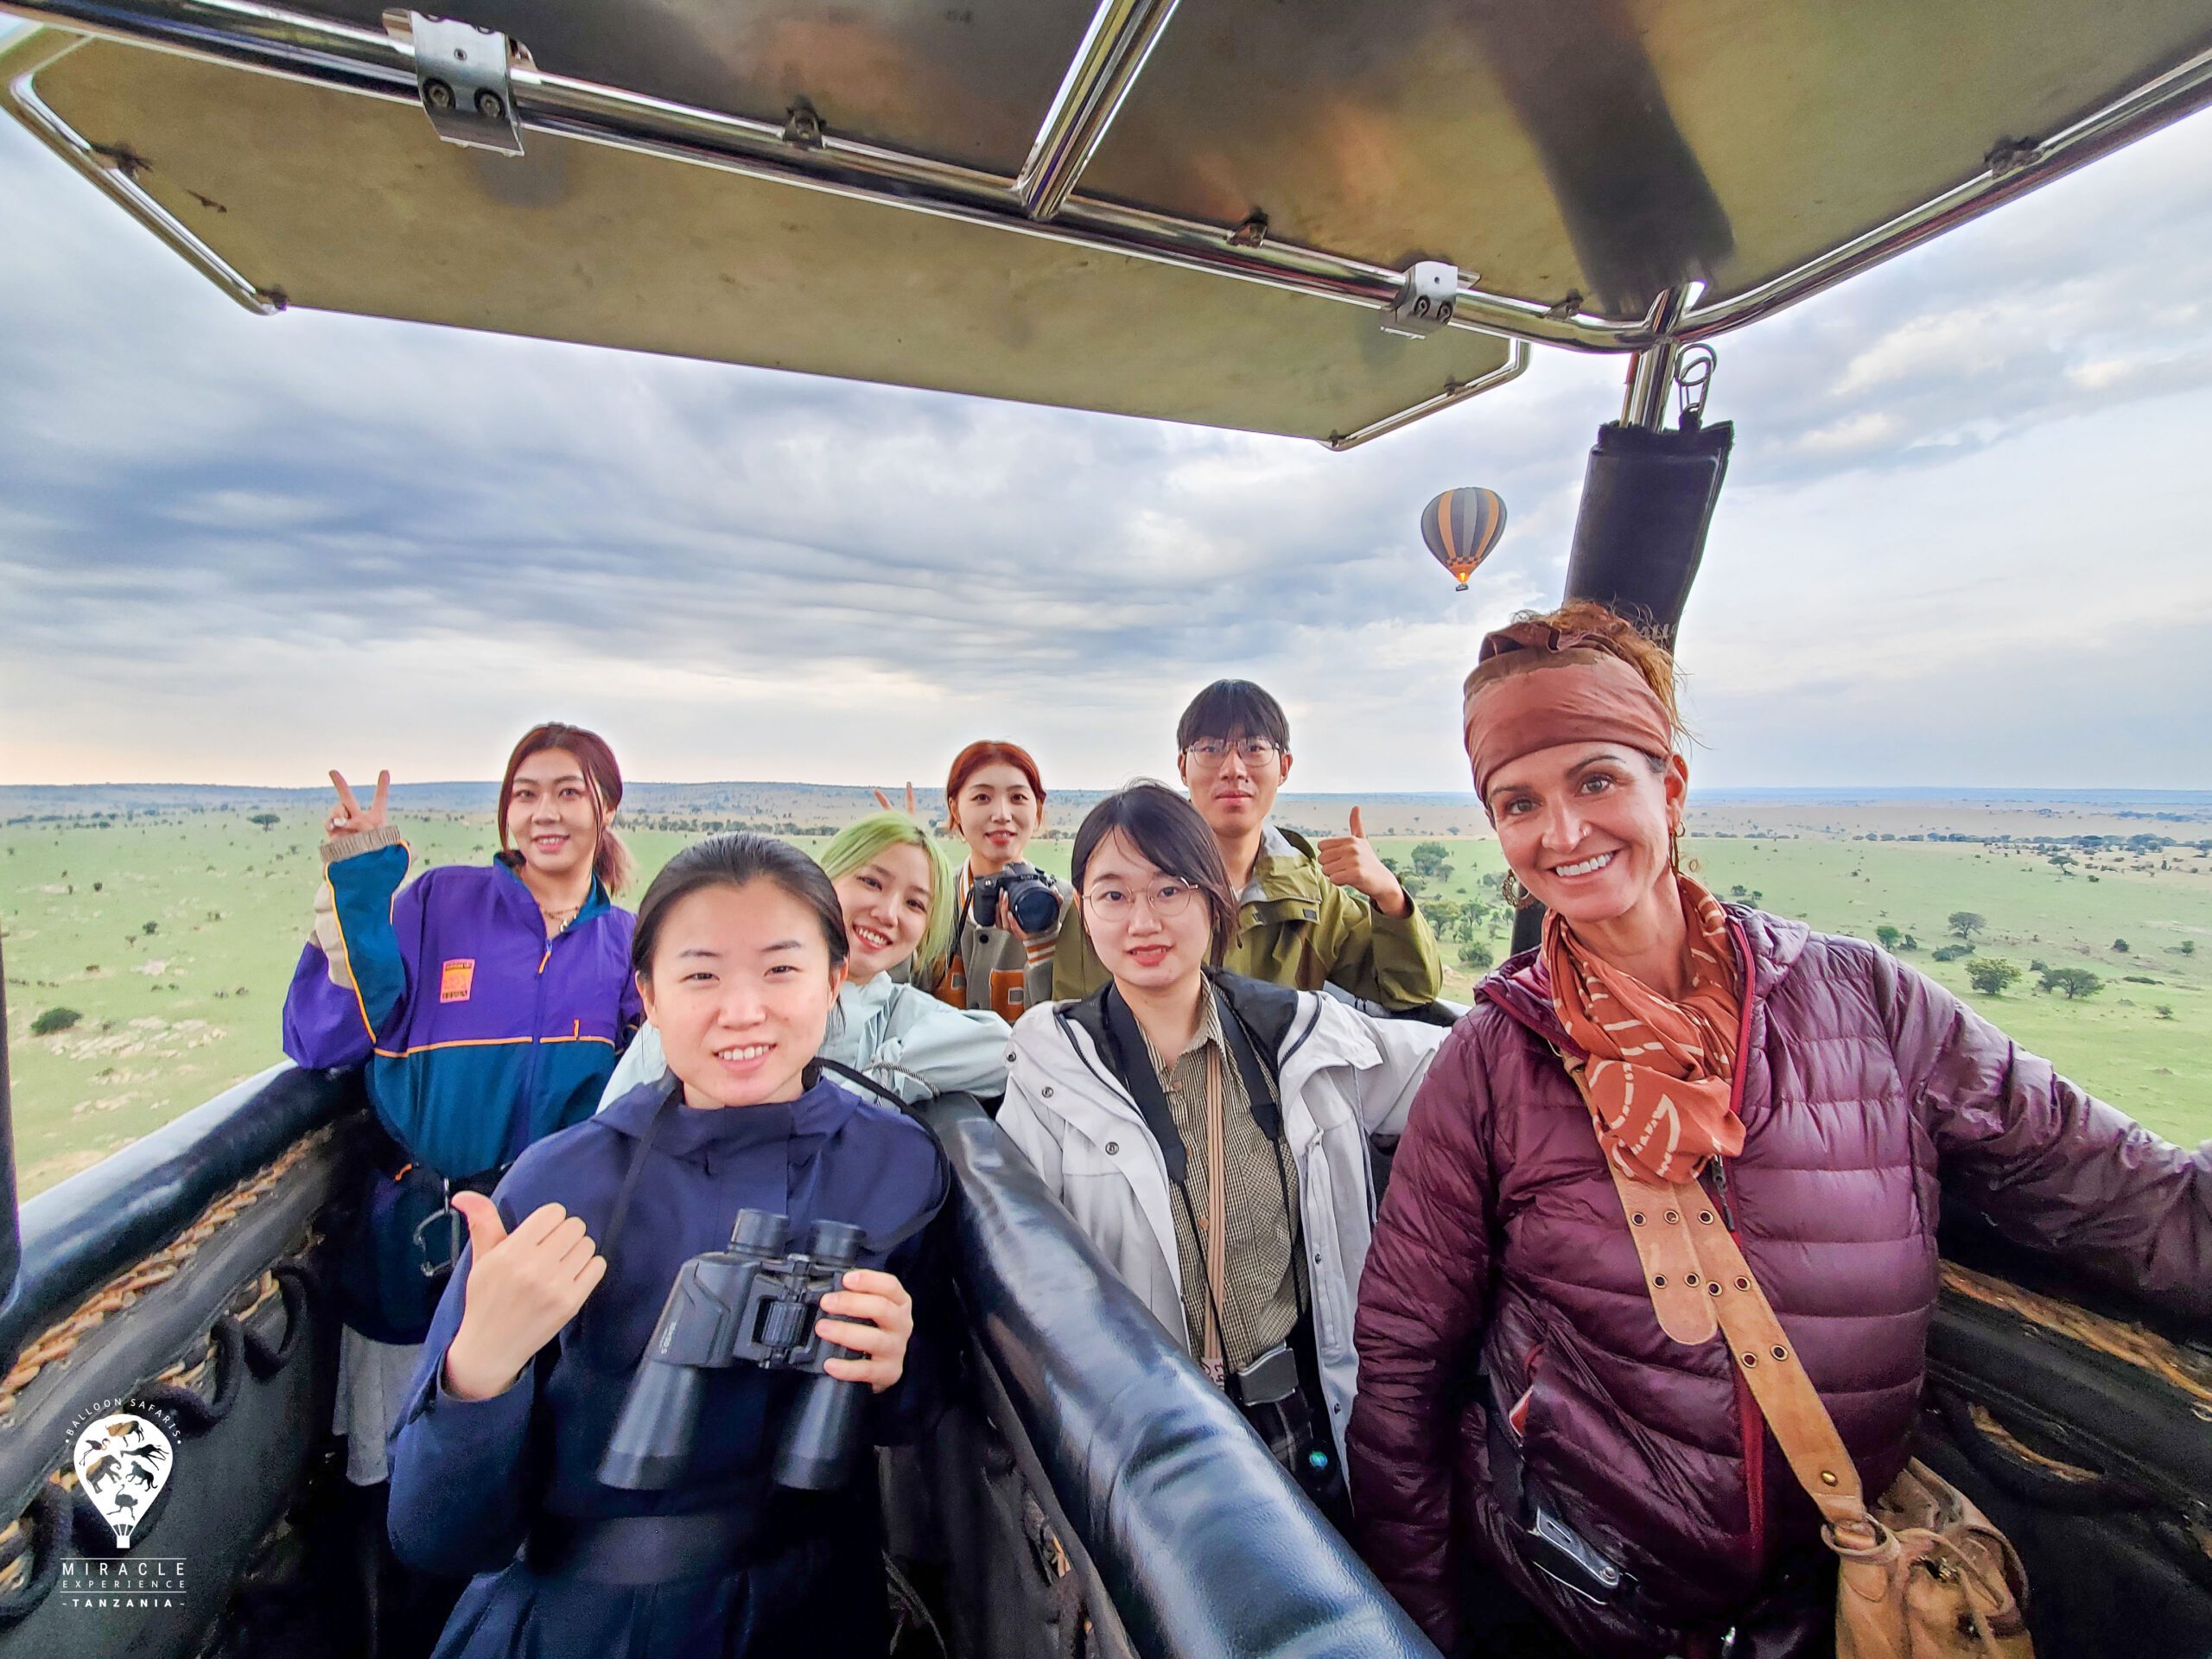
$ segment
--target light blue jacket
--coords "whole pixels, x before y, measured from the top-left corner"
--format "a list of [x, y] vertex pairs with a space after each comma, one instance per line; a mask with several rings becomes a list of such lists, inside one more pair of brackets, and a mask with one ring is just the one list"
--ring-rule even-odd
[[[949, 1091], [996, 1096], [1005, 1090], [1010, 1030], [1006, 1023], [991, 1011], [956, 1009], [928, 993], [880, 975], [864, 983], [847, 982], [834, 1008], [819, 1055], [861, 1072], [912, 1104]], [[660, 1037], [649, 1022], [629, 1045], [601, 1096], [601, 1110], [640, 1084], [664, 1077], [668, 1066]]]

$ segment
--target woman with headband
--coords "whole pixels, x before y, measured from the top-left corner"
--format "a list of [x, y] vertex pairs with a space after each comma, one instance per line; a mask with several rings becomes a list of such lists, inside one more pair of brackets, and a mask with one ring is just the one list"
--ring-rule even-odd
[[[1823, 1651], [1834, 1618], [1834, 1573], [1820, 1533], [1849, 1494], [1882, 1494], [1910, 1457], [1938, 1287], [1937, 1207], [1945, 1198], [1982, 1211], [2011, 1237], [2101, 1280], [2199, 1318], [2212, 1313], [2212, 1155], [2175, 1148], [2056, 1075], [1943, 988], [1869, 944], [1713, 898], [1678, 861], [1688, 781], [1669, 653], [1604, 607], [1580, 601], [1490, 634], [1465, 688], [1465, 735], [1475, 785], [1520, 891], [1547, 907], [1541, 943], [1485, 980], [1415, 1099], [1360, 1284], [1358, 1395], [1349, 1434], [1352, 1496], [1369, 1562], [1439, 1645], [1614, 1656], [1729, 1655], [1737, 1659]], [[1767, 1427], [1760, 1397], [1805, 1402], [1787, 1426], [1794, 1447], [1821, 1414], [1841, 1455], [1805, 1478]], [[1765, 1306], [1769, 1344], [1736, 1339]], [[1517, 1628], [1532, 1602], [1549, 1632]]]

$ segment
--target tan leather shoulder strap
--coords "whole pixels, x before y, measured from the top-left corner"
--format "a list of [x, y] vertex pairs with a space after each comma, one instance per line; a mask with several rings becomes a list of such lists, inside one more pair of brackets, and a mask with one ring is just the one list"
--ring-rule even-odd
[[1707, 1207], [1691, 1235], [1708, 1294], [1731, 1345], [1732, 1358], [1760, 1407], [1795, 1475], [1830, 1523], [1852, 1536], [1872, 1531], [1859, 1474], [1823, 1403], [1733, 1237]]
[[[1732, 1363], [1741, 1373], [1796, 1476], [1827, 1520], [1847, 1541], [1872, 1537], [1872, 1529], [1858, 1472], [1796, 1351], [1709, 1196], [1694, 1182], [1663, 1186], [1632, 1178], [1606, 1158], [1662, 1330], [1676, 1341], [1695, 1345], [1725, 1332]], [[1560, 1056], [1580, 1093], [1584, 1080], [1577, 1060]]]
[[1645, 1183], [1630, 1177], [1609, 1159], [1608, 1164], [1643, 1270], [1645, 1285], [1662, 1332], [1676, 1342], [1694, 1346], [1711, 1341], [1719, 1330], [1713, 1306], [1700, 1287], [1702, 1276], [1683, 1205], [1685, 1192], [1694, 1194], [1696, 1189]]

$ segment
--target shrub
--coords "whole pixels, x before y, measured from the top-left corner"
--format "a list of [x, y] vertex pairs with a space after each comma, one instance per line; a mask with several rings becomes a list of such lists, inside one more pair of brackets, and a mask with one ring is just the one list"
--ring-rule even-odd
[[150, 937], [157, 933], [159, 922], [149, 920], [142, 925], [142, 931], [143, 935]]
[[1877, 927], [1876, 935], [1878, 942], [1886, 950], [1896, 951], [1904, 936], [1902, 931], [1893, 925], [1883, 924]]
[[2156, 1013], [2158, 1018], [2164, 1020], [2171, 1020], [2176, 1018], [2172, 1006], [2161, 1004], [2156, 1007]]
[[1490, 948], [1482, 942], [1471, 940], [1461, 946], [1458, 955], [1461, 963], [1472, 970], [1480, 971], [1487, 970], [1493, 964], [1494, 956]]
[[45, 1036], [66, 1031], [79, 1024], [82, 1017], [79, 1011], [67, 1007], [58, 1007], [41, 1011], [30, 1024], [30, 1033], [34, 1036]]
[[2115, 938], [2111, 948], [2114, 952], [2124, 954], [2128, 953], [2130, 948], [2127, 941], [2124, 938]]
[[1964, 943], [1937, 947], [1931, 954], [1932, 960], [1938, 962], [1948, 962], [1966, 958], [1972, 954], [1973, 947]]
[[2018, 966], [2003, 959], [1974, 957], [1967, 961], [1964, 968], [1970, 982], [1977, 992], [1993, 997], [2001, 995], [2004, 990], [2021, 976]]

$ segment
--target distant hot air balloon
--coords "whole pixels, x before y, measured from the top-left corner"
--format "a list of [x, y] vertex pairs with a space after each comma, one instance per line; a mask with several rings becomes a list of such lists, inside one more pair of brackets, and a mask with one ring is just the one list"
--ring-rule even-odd
[[1466, 591], [1470, 575], [1495, 546], [1505, 527], [1507, 515], [1503, 499], [1494, 491], [1483, 487], [1465, 487], [1445, 491], [1429, 503], [1420, 516], [1421, 534], [1433, 556], [1457, 579], [1457, 591]]

